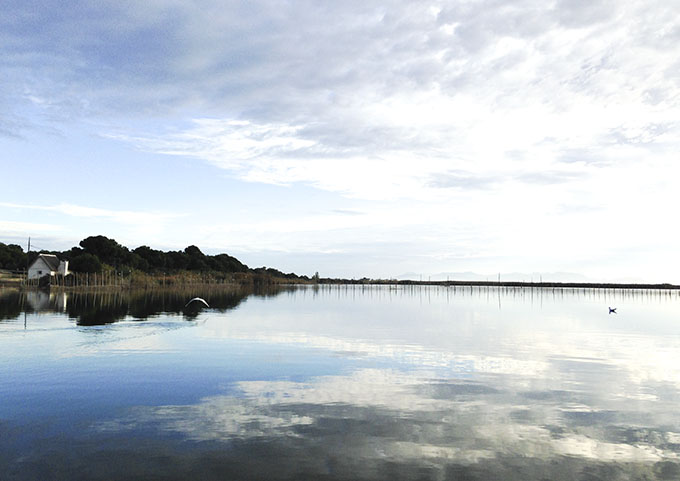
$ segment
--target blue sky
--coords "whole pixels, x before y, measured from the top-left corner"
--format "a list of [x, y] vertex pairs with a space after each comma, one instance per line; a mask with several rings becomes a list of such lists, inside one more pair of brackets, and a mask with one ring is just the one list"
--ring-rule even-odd
[[0, 12], [0, 176], [0, 242], [25, 244], [29, 235], [41, 249], [66, 249], [89, 235], [104, 234], [131, 248], [144, 244], [164, 250], [196, 245], [207, 253], [229, 252], [251, 266], [265, 265], [302, 274], [354, 277], [434, 276], [448, 272], [507, 273], [572, 273], [593, 279], [680, 283], [679, 231], [676, 225], [680, 100], [680, 34], [677, 5], [666, 1], [570, 1], [362, 2], [162, 0], [137, 1], [56, 1], [7, 0]]

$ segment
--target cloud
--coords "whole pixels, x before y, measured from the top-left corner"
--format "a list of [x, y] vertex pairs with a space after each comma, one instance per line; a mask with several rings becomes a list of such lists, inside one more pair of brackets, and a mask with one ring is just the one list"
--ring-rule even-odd
[[143, 149], [170, 155], [194, 156], [208, 160], [225, 169], [238, 170], [246, 168], [250, 162], [264, 158], [274, 158], [278, 156], [289, 157], [300, 151], [306, 151], [314, 147], [315, 142], [301, 138], [299, 134], [300, 127], [284, 125], [256, 125], [248, 121], [204, 119], [193, 120], [194, 128], [166, 137], [132, 137], [124, 135], [108, 135], [110, 137], [130, 142]]
[[571, 28], [582, 28], [605, 22], [617, 17], [618, 9], [618, 5], [606, 1], [598, 0], [594, 1], [580, 0], [575, 1], [559, 0], [555, 5], [555, 15], [557, 19], [561, 24]]
[[0, 119], [0, 136], [16, 139], [21, 137], [21, 132], [24, 127], [21, 122], [14, 119], [9, 119]]
[[583, 178], [587, 175], [582, 172], [556, 171], [540, 171], [538, 172], [531, 172], [525, 173], [515, 176], [515, 180], [523, 183], [545, 185], [550, 185], [576, 181]]
[[617, 144], [638, 145], [661, 144], [667, 144], [676, 145], [680, 139], [680, 124], [676, 121], [664, 121], [662, 122], [654, 122], [648, 123], [630, 122], [611, 129], [609, 133], [610, 142]]
[[500, 184], [510, 182], [517, 182], [521, 184], [536, 185], [551, 185], [574, 181], [581, 179], [587, 176], [586, 172], [572, 171], [543, 171], [519, 173], [480, 175], [463, 171], [450, 171], [448, 172], [434, 175], [429, 185], [438, 188], [475, 189], [489, 189]]
[[[652, 32], [639, 26], [653, 26], [647, 12], [663, 7], [635, 2], [620, 14], [613, 4], [592, 3], [577, 9], [572, 2], [562, 2], [551, 8], [528, 0], [504, 6], [490, 0], [456, 5], [416, 5], [396, 0], [380, 6], [351, 1], [338, 4], [289, 3], [285, 8], [274, 2], [204, 2], [200, 5], [170, 1], [151, 2], [142, 7], [126, 2], [100, 2], [96, 9], [84, 2], [75, 4], [72, 15], [64, 15], [59, 2], [42, 2], [40, 8], [30, 2], [10, 2], [5, 11], [6, 35], [14, 64], [39, 68], [71, 98], [84, 95], [94, 103], [90, 109], [131, 110], [135, 112], [194, 110], [216, 113], [232, 112], [232, 118], [248, 119], [258, 123], [320, 123], [332, 132], [349, 120], [360, 121], [362, 107], [388, 100], [396, 94], [438, 91], [444, 96], [470, 95], [496, 104], [519, 101], [552, 103], [555, 92], [577, 97], [585, 85], [573, 91], [560, 75], [577, 73], [585, 60], [608, 56], [613, 78], [588, 77], [584, 79], [591, 87], [620, 84], [633, 85], [641, 76], [636, 70], [644, 58], [627, 65], [628, 53], [650, 39]], [[656, 46], [658, 55], [672, 55], [674, 48], [671, 44]], [[611, 44], [620, 46], [612, 55]], [[79, 86], [67, 89], [67, 82]]]
[[[0, 94], [0, 135], [7, 142], [28, 144], [45, 133], [67, 135], [94, 134], [106, 151], [112, 141], [160, 156], [169, 155], [214, 166], [238, 181], [290, 187], [307, 186], [334, 194], [339, 209], [350, 197], [377, 225], [371, 230], [342, 221], [337, 224], [365, 237], [415, 234], [389, 226], [379, 232], [379, 215], [386, 204], [403, 213], [403, 225], [418, 226], [424, 214], [431, 222], [422, 229], [442, 236], [430, 245], [439, 257], [469, 249], [473, 237], [488, 256], [526, 262], [507, 247], [524, 245], [522, 256], [541, 248], [535, 239], [553, 242], [584, 264], [590, 247], [569, 233], [625, 218], [654, 228], [649, 238], [678, 238], [661, 225], [654, 227], [644, 211], [653, 211], [656, 200], [673, 197], [674, 160], [680, 141], [677, 114], [679, 107], [680, 42], [673, 7], [659, 0], [626, 2], [625, 6], [602, 2], [540, 2], [524, 0], [507, 4], [495, 0], [419, 3], [397, 0], [376, 4], [364, 2], [259, 2], [207, 0], [199, 4], [174, 0], [74, 2], [66, 12], [58, 1], [8, 0], [0, 16], [0, 72], [7, 86]], [[599, 258], [612, 244], [640, 243], [636, 232], [630, 236], [593, 238], [589, 245]], [[134, 213], [85, 216], [81, 210], [80, 219], [136, 219], [141, 226], [147, 218]], [[306, 214], [290, 223], [301, 233], [312, 220]], [[621, 214], [633, 197], [646, 206]], [[330, 243], [335, 251], [345, 247], [319, 236], [317, 244]], [[591, 207], [585, 218], [574, 216], [585, 204]], [[543, 232], [562, 232], [565, 238], [547, 238]], [[301, 245], [304, 239], [290, 235], [290, 244]], [[466, 237], [450, 236], [461, 225]]]
[[447, 171], [449, 172], [434, 175], [429, 185], [440, 188], [482, 189], [484, 189], [504, 181], [504, 177], [500, 175], [483, 177], [462, 171]]
[[[346, 195], [368, 199], [439, 196], [431, 187], [492, 188], [503, 175], [519, 183], [544, 184], [589, 178], [591, 171], [587, 166], [611, 166], [623, 160], [655, 163], [650, 154], [677, 144], [672, 121], [676, 106], [669, 76], [649, 71], [653, 64], [641, 55], [629, 55], [611, 46], [622, 44], [640, 54], [648, 34], [638, 30], [630, 12], [606, 11], [599, 4], [580, 11], [566, 4], [540, 9], [530, 2], [502, 8], [490, 1], [430, 9], [395, 2], [383, 11], [369, 7], [312, 7], [320, 19], [329, 16], [348, 20], [341, 27], [333, 23], [320, 31], [307, 13], [297, 12], [298, 5], [272, 19], [273, 28], [257, 41], [269, 46], [276, 55], [253, 55], [246, 64], [258, 76], [247, 85], [225, 86], [213, 100], [215, 105], [225, 102], [213, 118], [197, 118], [176, 128], [138, 134], [123, 132], [117, 137], [150, 151], [197, 157], [234, 173], [247, 181], [286, 184], [299, 182]], [[219, 46], [208, 49], [213, 54], [200, 65], [208, 70], [229, 56]], [[642, 150], [611, 151], [615, 132], [623, 132], [628, 143]], [[240, 63], [223, 75], [208, 75], [218, 85], [223, 77], [249, 79]], [[651, 56], [667, 66], [673, 47], [657, 48]], [[287, 22], [293, 13], [299, 13], [294, 33]], [[559, 164], [567, 160], [576, 166], [562, 174]], [[258, 22], [272, 14], [265, 5], [258, 13]], [[259, 33], [258, 24], [245, 27], [244, 35]], [[197, 43], [203, 41], [203, 33], [193, 31]], [[656, 109], [647, 104], [653, 90]], [[639, 67], [651, 74], [642, 79]], [[309, 46], [299, 42], [314, 38]]]
[[0, 220], [0, 232], [2, 232], [4, 236], [9, 236], [13, 238], [19, 234], [23, 235], [28, 232], [58, 233], [62, 233], [64, 230], [63, 226], [52, 224], [29, 222], [8, 221]]
[[50, 205], [37, 205], [0, 202], [0, 208], [22, 212], [31, 211], [38, 214], [38, 217], [54, 219], [53, 213], [61, 216], [51, 223], [0, 221], [0, 230], [11, 237], [32, 235], [37, 238], [42, 246], [49, 244], [58, 245], [68, 248], [78, 239], [97, 233], [115, 237], [118, 241], [128, 245], [138, 245], [141, 238], [147, 243], [164, 243], [162, 233], [173, 221], [183, 217], [183, 214], [154, 211], [137, 211], [104, 209], [65, 203]]
[[352, 216], [362, 215], [362, 212], [357, 210], [349, 209], [335, 209], [331, 212], [338, 214]]
[[167, 220], [181, 216], [181, 214], [173, 214], [158, 212], [131, 211], [103, 209], [64, 203], [53, 205], [41, 205], [19, 204], [4, 202], [0, 202], [0, 207], [16, 209], [33, 210], [55, 212], [63, 214], [71, 217], [94, 218], [98, 218], [110, 220], [119, 223], [142, 224], [150, 222], [166, 222]]
[[[336, 157], [389, 157], [393, 151], [407, 151], [417, 159], [439, 153], [488, 162], [490, 142], [532, 152], [540, 138], [551, 136], [570, 144], [589, 144], [635, 110], [650, 122], [678, 103], [671, 60], [678, 51], [671, 43], [655, 45], [650, 55], [644, 55], [652, 38], [652, 20], [646, 12], [664, 7], [634, 2], [621, 12], [608, 3], [591, 2], [579, 9], [571, 2], [560, 2], [551, 8], [528, 0], [505, 6], [493, 1], [427, 6], [398, 1], [378, 6], [353, 1], [330, 5], [295, 2], [283, 8], [273, 2], [205, 2], [200, 5], [158, 0], [142, 7], [126, 2], [103, 2], [96, 8], [78, 2], [73, 15], [64, 15], [59, 4], [45, 1], [38, 10], [31, 2], [10, 2], [4, 16], [12, 54], [2, 63], [18, 84], [29, 85], [30, 97], [49, 99], [44, 108], [80, 116], [94, 116], [107, 111], [125, 116], [178, 115], [181, 111], [204, 112], [189, 129], [157, 134], [158, 151], [189, 141], [191, 136], [212, 146], [196, 150], [229, 169], [233, 153], [252, 155], [266, 149], [285, 157], [297, 153], [325, 162]], [[644, 108], [651, 93], [657, 109]], [[34, 67], [46, 75], [31, 75], [29, 84], [25, 80]], [[673, 36], [670, 23], [658, 19], [667, 29]], [[225, 142], [240, 144], [241, 148], [225, 147]], [[670, 70], [661, 72], [657, 65], [668, 65]]]

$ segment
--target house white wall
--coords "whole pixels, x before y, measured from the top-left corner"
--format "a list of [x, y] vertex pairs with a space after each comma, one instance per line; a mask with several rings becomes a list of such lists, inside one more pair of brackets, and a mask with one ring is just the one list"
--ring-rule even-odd
[[39, 278], [45, 275], [55, 275], [57, 272], [52, 271], [45, 261], [40, 257], [29, 267], [28, 274], [28, 278], [31, 279]]
[[60, 261], [58, 270], [58, 274], [64, 276], [65, 276], [69, 274], [68, 267], [69, 261]]

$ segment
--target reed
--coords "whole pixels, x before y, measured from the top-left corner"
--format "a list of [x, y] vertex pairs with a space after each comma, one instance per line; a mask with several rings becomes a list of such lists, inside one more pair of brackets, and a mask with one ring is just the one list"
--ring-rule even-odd
[[86, 273], [74, 272], [66, 276], [45, 277], [40, 279], [18, 279], [14, 286], [31, 289], [40, 288], [75, 290], [110, 289], [122, 289], [126, 290], [156, 288], [164, 289], [173, 287], [184, 288], [192, 286], [243, 286], [253, 288], [275, 285], [300, 284], [308, 284], [312, 281], [301, 279], [291, 279], [260, 272], [237, 272], [233, 273], [213, 272], [177, 271], [170, 273], [158, 273], [152, 274], [137, 270], [117, 271], [112, 268], [93, 273]]

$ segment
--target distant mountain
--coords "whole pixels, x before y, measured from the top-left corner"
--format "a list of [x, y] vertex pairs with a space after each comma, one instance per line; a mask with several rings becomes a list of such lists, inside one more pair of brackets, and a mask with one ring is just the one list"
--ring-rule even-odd
[[[562, 272], [557, 272], [539, 273], [541, 272], [527, 273], [512, 272], [510, 273], [500, 273], [500, 281], [507, 281], [534, 282], [593, 282], [593, 280], [581, 274]], [[405, 273], [397, 277], [398, 280], [435, 281], [497, 281], [499, 277], [498, 273], [494, 274], [481, 274], [467, 271], [469, 272], [444, 272], [433, 274], [418, 274], [411, 272]]]

